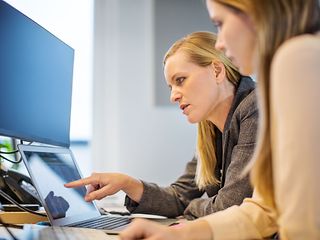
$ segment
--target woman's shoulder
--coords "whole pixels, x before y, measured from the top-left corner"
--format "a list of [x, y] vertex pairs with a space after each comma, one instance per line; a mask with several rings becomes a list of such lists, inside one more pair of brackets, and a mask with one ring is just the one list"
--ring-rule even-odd
[[277, 66], [278, 64], [282, 65], [283, 64], [289, 64], [293, 61], [300, 59], [304, 57], [312, 58], [316, 59], [320, 59], [320, 33], [316, 34], [306, 34], [297, 36], [290, 39], [286, 41], [279, 47], [274, 56], [272, 63], [273, 67]]
[[289, 39], [282, 44], [277, 52], [279, 51], [283, 51], [287, 50], [288, 51], [292, 49], [293, 50], [309, 48], [316, 48], [320, 49], [319, 42], [320, 44], [320, 33], [316, 33], [318, 34], [305, 34], [297, 36], [294, 37]]
[[240, 118], [246, 118], [250, 116], [257, 115], [258, 111], [256, 89], [254, 89], [244, 98], [243, 99], [238, 106], [235, 112], [236, 115], [240, 116]]
[[270, 76], [272, 96], [272, 99], [276, 99], [278, 105], [280, 100], [282, 101], [289, 98], [284, 96], [291, 96], [295, 94], [300, 94], [299, 98], [302, 98], [302, 94], [307, 97], [310, 91], [310, 88], [319, 88], [319, 83], [318, 79], [320, 74], [319, 61], [320, 63], [320, 34], [306, 34], [295, 37], [288, 40], [279, 47], [272, 61]]

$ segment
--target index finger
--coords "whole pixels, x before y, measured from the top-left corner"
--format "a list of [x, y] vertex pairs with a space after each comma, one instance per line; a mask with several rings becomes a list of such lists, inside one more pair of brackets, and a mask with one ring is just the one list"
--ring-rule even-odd
[[92, 179], [94, 178], [88, 177], [86, 178], [85, 178], [74, 181], [64, 184], [65, 187], [70, 188], [78, 187], [88, 185], [97, 183], [96, 182], [96, 180]]

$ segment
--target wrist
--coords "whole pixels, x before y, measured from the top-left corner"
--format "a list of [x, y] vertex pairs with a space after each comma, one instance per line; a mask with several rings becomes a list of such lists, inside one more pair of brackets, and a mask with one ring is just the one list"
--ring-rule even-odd
[[132, 177], [128, 176], [126, 176], [125, 183], [125, 185], [122, 190], [133, 200], [138, 203], [139, 203], [143, 193], [143, 185], [141, 181]]
[[209, 225], [205, 220], [199, 219], [200, 220], [191, 221], [184, 223], [182, 223], [181, 227], [179, 227], [172, 229], [175, 233], [178, 238], [184, 240], [184, 239], [188, 240], [192, 239], [196, 240], [207, 239], [213, 239], [213, 235], [211, 229]]

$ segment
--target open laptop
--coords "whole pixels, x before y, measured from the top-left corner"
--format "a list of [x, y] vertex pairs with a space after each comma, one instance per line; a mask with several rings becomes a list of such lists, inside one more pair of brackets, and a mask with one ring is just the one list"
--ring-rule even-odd
[[17, 146], [35, 187], [38, 192], [40, 200], [45, 209], [52, 226], [84, 227], [103, 230], [108, 233], [119, 233], [126, 225], [130, 223], [130, 219], [126, 216], [110, 215], [102, 215], [96, 206], [94, 202], [87, 202], [83, 199], [86, 193], [86, 187], [80, 187], [72, 189], [66, 188], [63, 185], [68, 182], [80, 179], [81, 175], [71, 150], [67, 148], [57, 147], [22, 145]]

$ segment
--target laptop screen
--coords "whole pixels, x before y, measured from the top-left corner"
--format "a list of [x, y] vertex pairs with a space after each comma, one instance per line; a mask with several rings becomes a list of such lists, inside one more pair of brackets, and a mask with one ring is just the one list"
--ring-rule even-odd
[[56, 148], [36, 146], [18, 146], [21, 152], [25, 163], [34, 184], [40, 196], [42, 202], [50, 218], [51, 222], [56, 223], [53, 225], [64, 225], [100, 216], [100, 214], [93, 203], [84, 201], [84, 197], [86, 193], [86, 188], [82, 187], [71, 189], [63, 187], [65, 183], [82, 178], [73, 158], [73, 156], [70, 150], [65, 148]]

